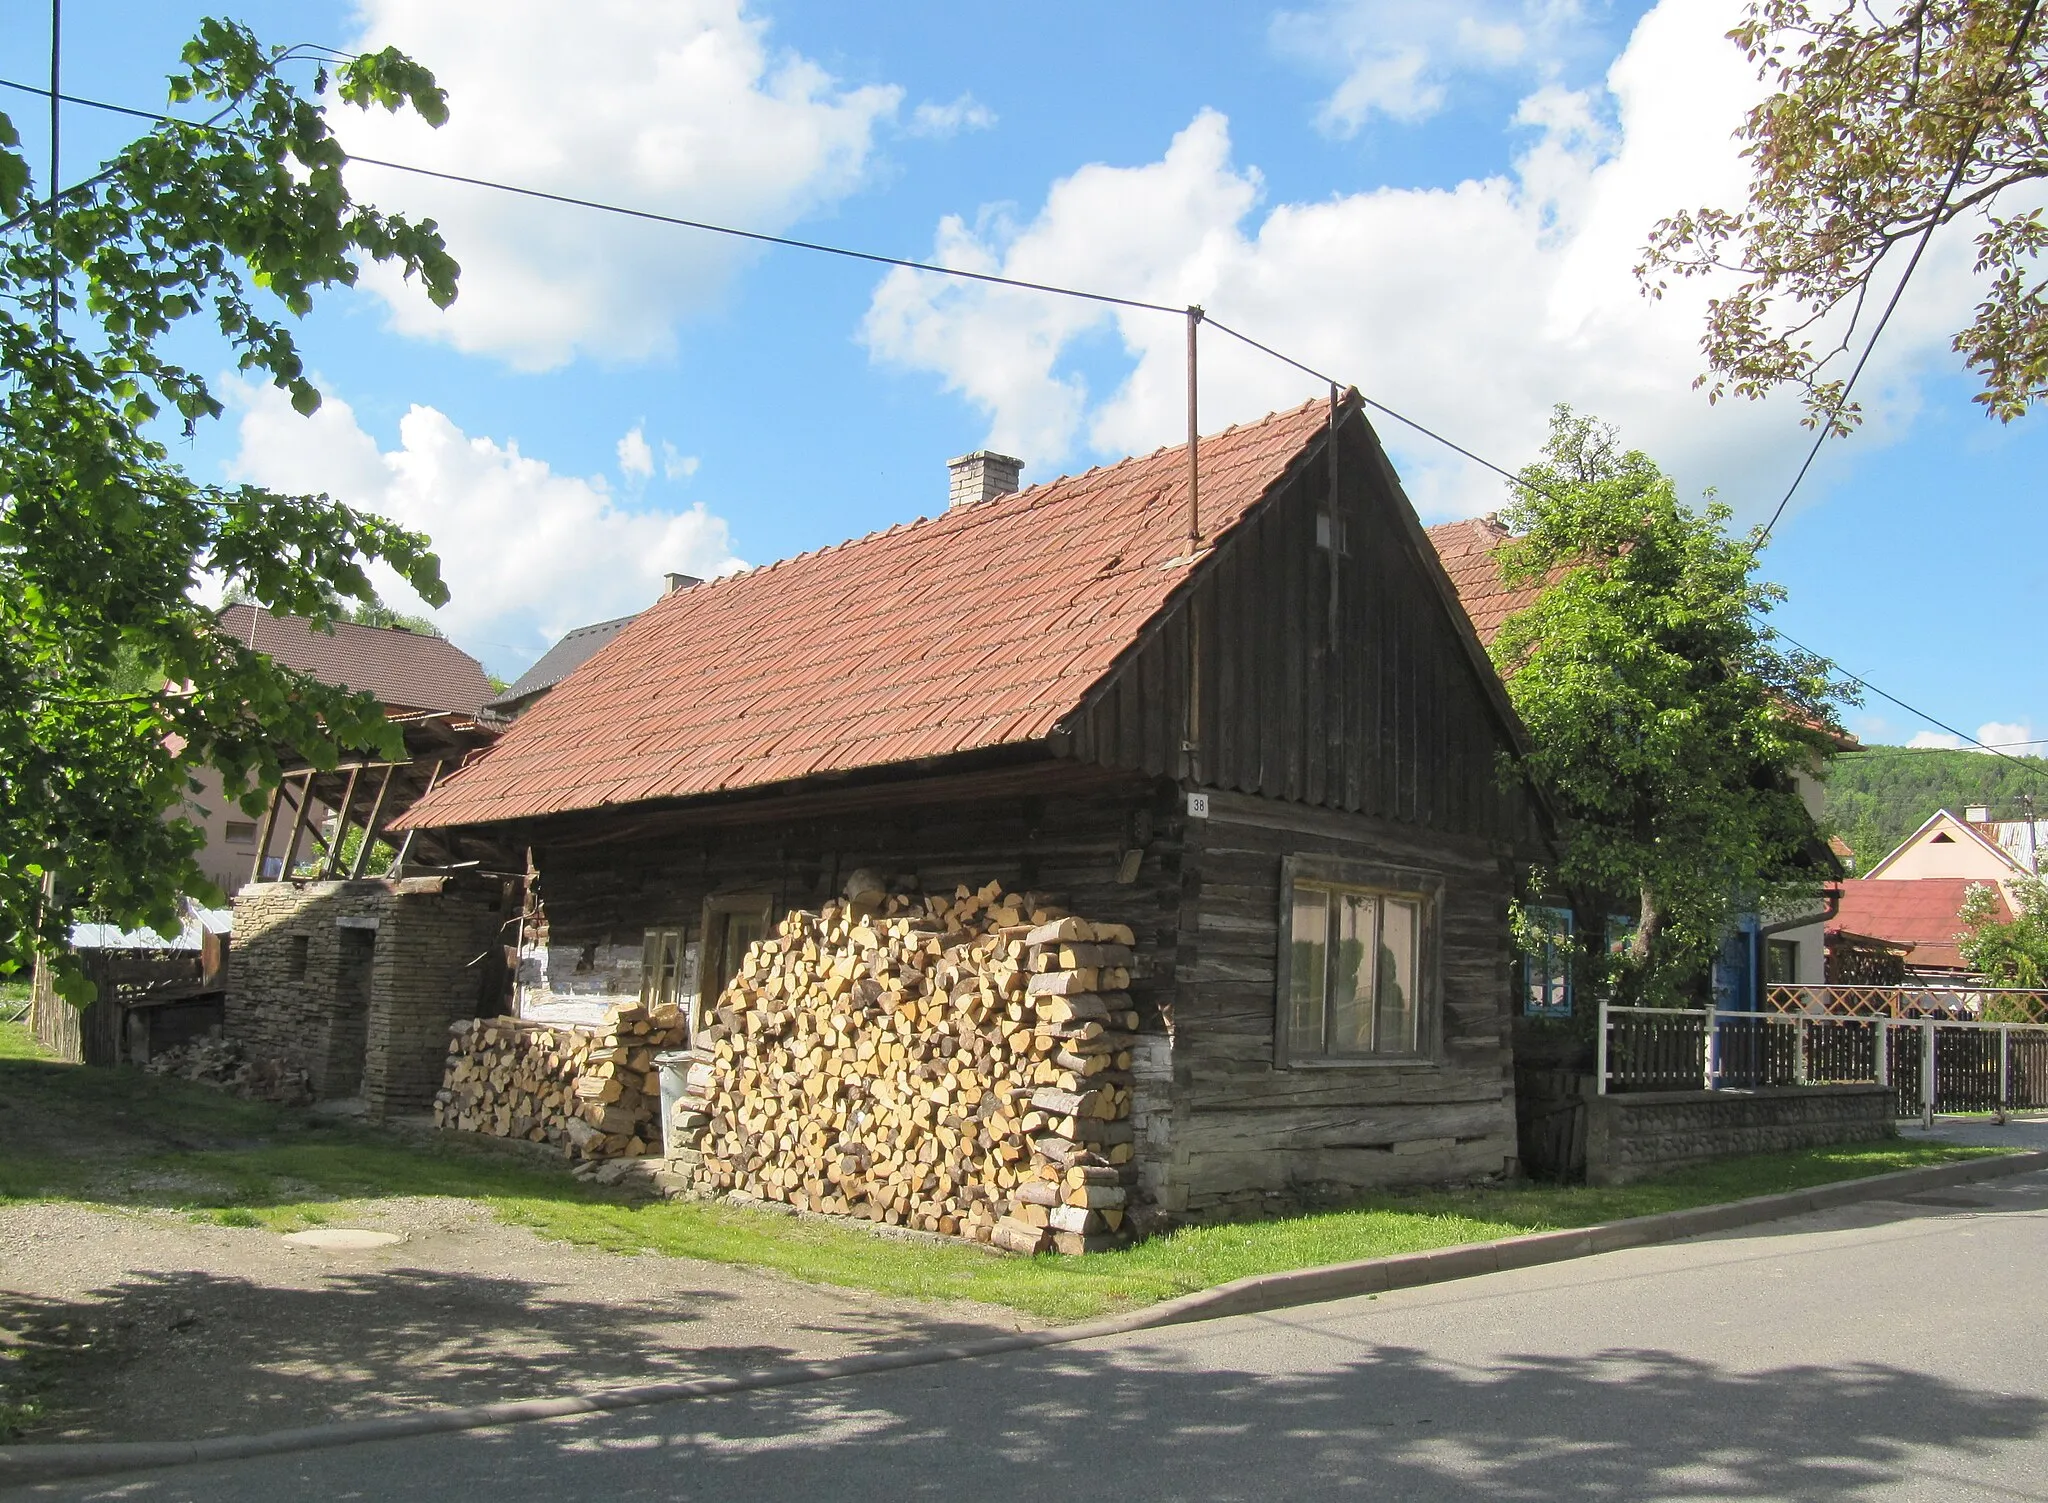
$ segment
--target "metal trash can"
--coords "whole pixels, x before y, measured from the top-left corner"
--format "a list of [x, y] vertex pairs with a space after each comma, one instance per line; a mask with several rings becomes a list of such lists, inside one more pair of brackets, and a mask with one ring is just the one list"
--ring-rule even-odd
[[678, 1149], [674, 1119], [677, 1107], [686, 1094], [688, 1073], [693, 1057], [689, 1049], [656, 1053], [654, 1063], [659, 1073], [661, 1139], [664, 1157], [672, 1157]]

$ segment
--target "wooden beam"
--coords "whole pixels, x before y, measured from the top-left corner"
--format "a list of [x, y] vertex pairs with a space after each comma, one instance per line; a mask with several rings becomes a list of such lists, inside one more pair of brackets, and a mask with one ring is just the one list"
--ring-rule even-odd
[[361, 769], [357, 766], [349, 769], [348, 778], [338, 810], [336, 828], [326, 851], [322, 871], [323, 878], [330, 879], [338, 875], [340, 853], [345, 841], [345, 835], [349, 825], [355, 793]]
[[396, 769], [397, 764], [385, 764], [384, 773], [363, 828], [363, 838], [349, 872], [349, 878], [354, 881], [362, 876], [373, 845], [377, 840], [381, 817]]
[[[402, 869], [411, 849], [416, 831], [409, 827], [392, 863], [391, 872], [393, 876], [402, 875]], [[421, 796], [423, 799], [432, 792], [445, 765], [445, 759], [437, 759], [427, 781], [426, 787]]]
[[356, 805], [356, 778], [362, 777], [362, 768], [349, 768], [348, 773], [348, 786], [342, 789], [342, 805], [334, 817], [334, 840], [328, 844], [328, 859], [322, 868], [322, 876], [333, 878], [342, 872], [342, 848], [348, 839], [348, 817]]
[[275, 830], [283, 783], [282, 777], [279, 784], [273, 786], [268, 801], [249, 882], [256, 883], [264, 880], [264, 864]]
[[288, 880], [296, 863], [296, 855], [307, 821], [308, 812], [312, 801], [311, 795], [312, 771], [301, 775], [300, 795], [286, 851], [280, 873], [280, 880]]

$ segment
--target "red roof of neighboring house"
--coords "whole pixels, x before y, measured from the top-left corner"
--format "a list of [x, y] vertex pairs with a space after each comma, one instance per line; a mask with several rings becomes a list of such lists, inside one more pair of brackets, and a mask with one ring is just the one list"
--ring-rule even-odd
[[[1989, 885], [1962, 878], [1930, 878], [1903, 880], [1865, 878], [1843, 880], [1840, 911], [1828, 925], [1829, 933], [1846, 932], [1914, 946], [1907, 958], [1910, 965], [1965, 969], [1955, 943], [1964, 926], [1957, 916], [1970, 888]], [[2003, 923], [2014, 917], [2001, 891], [1993, 887], [1996, 898], [1995, 918]]]
[[278, 615], [245, 602], [224, 607], [218, 617], [222, 633], [290, 668], [326, 683], [373, 694], [389, 709], [476, 714], [493, 695], [482, 664], [443, 638], [405, 630], [335, 622], [330, 631], [298, 616]]
[[[1180, 446], [982, 502], [662, 597], [518, 719], [491, 752], [444, 781], [408, 818], [420, 826], [465, 825], [727, 790], [1041, 739], [1078, 707], [1192, 571], [1186, 544], [1186, 449]], [[1328, 402], [1323, 398], [1200, 441], [1203, 544], [1212, 546], [1266, 495], [1328, 422]]]
[[1506, 527], [1492, 516], [1435, 525], [1425, 529], [1482, 644], [1489, 647], [1508, 617], [1532, 604], [1546, 586], [1540, 583], [1512, 589], [1506, 585], [1493, 552], [1511, 537]]

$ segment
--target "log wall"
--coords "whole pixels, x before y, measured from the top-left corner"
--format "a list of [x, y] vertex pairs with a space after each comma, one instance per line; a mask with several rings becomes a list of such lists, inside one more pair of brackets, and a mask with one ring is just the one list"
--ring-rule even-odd
[[817, 911], [837, 898], [851, 873], [868, 868], [898, 888], [939, 895], [996, 881], [1004, 891], [1052, 890], [1069, 910], [1132, 928], [1138, 952], [1130, 989], [1147, 1027], [1158, 1027], [1157, 997], [1176, 950], [1183, 817], [1173, 785], [1045, 762], [1032, 769], [924, 782], [833, 799], [783, 802], [657, 822], [595, 816], [532, 836], [550, 977], [573, 976], [580, 957], [637, 954], [647, 929], [682, 928], [689, 944], [703, 943], [706, 900], [741, 895], [766, 896], [771, 924], [793, 910]]
[[[1069, 763], [957, 781], [915, 784], [888, 799], [876, 789], [831, 808], [794, 802], [638, 827], [590, 818], [564, 824], [576, 839], [534, 837], [538, 892], [555, 963], [584, 950], [637, 947], [644, 929], [675, 927], [701, 942], [705, 900], [748, 891], [768, 895], [773, 919], [833, 902], [850, 872], [868, 867], [910, 890], [938, 894], [987, 882], [1054, 893], [1068, 909], [1132, 928], [1136, 944], [1129, 988], [1141, 1020], [1132, 1060], [1132, 1119], [1143, 1200], [1172, 1216], [1210, 1217], [1346, 1195], [1374, 1186], [1497, 1175], [1516, 1152], [1508, 1030], [1510, 858], [1486, 838], [1437, 834], [1405, 823], [1222, 793], [1211, 794], [1211, 818], [1189, 819], [1182, 790], [1164, 779], [1089, 780]], [[1290, 855], [1328, 855], [1414, 868], [1442, 881], [1438, 997], [1427, 1061], [1276, 1068], [1274, 1053], [1282, 862]]]
[[[1231, 1215], [1266, 1205], [1342, 1199], [1378, 1185], [1464, 1180], [1500, 1174], [1516, 1154], [1510, 1026], [1511, 960], [1506, 916], [1513, 872], [1505, 856], [1481, 840], [1424, 834], [1397, 823], [1215, 793], [1209, 819], [1193, 823], [1183, 860], [1182, 939], [1170, 1008], [1173, 1019], [1170, 1085], [1155, 1065], [1139, 1101], [1146, 1189], [1167, 1210], [1193, 1217]], [[1442, 881], [1434, 979], [1425, 968], [1424, 1059], [1278, 1067], [1275, 1061], [1283, 861], [1294, 855], [1319, 855], [1408, 868]]]

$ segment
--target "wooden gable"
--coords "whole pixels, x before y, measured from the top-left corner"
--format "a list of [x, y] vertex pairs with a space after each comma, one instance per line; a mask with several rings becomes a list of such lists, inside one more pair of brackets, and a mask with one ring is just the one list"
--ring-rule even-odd
[[[1525, 783], [1502, 784], [1501, 767], [1520, 746], [1520, 726], [1373, 431], [1354, 398], [1341, 409], [1333, 510], [1328, 431], [1306, 446], [1255, 508], [1219, 538], [1192, 577], [1054, 740], [1055, 749], [1078, 758], [1218, 789], [1389, 819], [1451, 834], [1490, 836], [1535, 855], [1543, 842], [1540, 809]], [[1189, 663], [1198, 663], [1191, 720]]]

